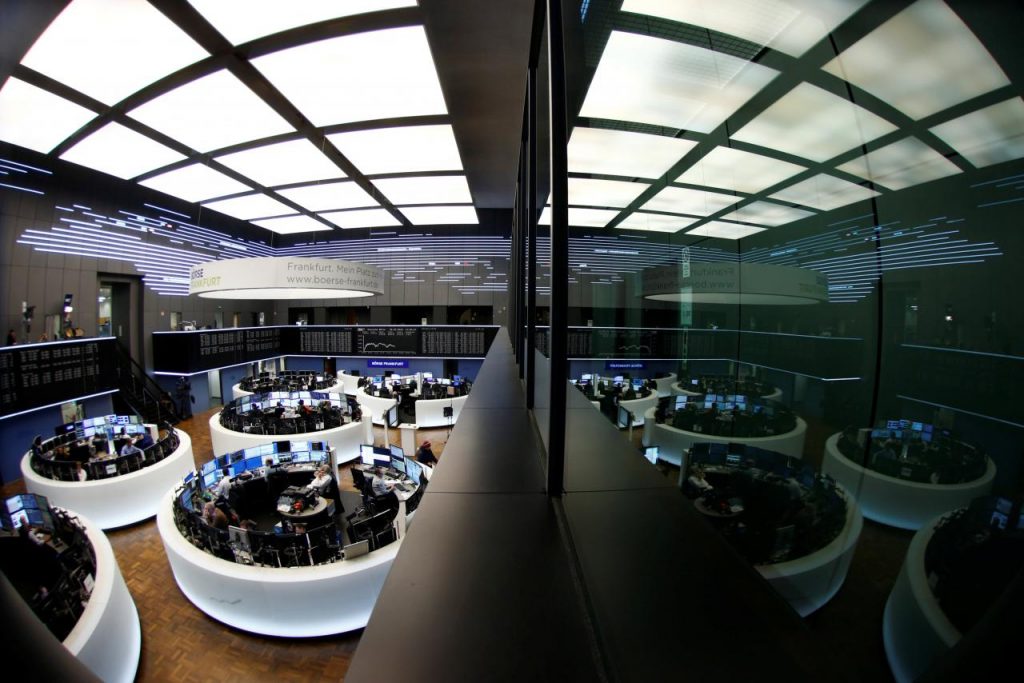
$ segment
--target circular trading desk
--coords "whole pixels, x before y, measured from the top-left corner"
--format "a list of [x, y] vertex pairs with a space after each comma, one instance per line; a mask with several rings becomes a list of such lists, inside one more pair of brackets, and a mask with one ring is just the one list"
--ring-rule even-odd
[[392, 407], [396, 406], [398, 402], [396, 398], [392, 397], [385, 397], [373, 396], [365, 392], [364, 388], [360, 387], [355, 392], [356, 398], [364, 413], [364, 420], [368, 415], [373, 424], [383, 425], [385, 421], [384, 417]]
[[[257, 393], [266, 393], [264, 392], [255, 392], [246, 390], [241, 387], [241, 383], [237, 383], [232, 386], [232, 400], [240, 398], [244, 396], [251, 396]], [[334, 392], [338, 387], [338, 380], [328, 385], [314, 389], [311, 391], [324, 392]], [[285, 391], [288, 389], [282, 388], [272, 388], [267, 391]]]
[[[651, 391], [646, 397], [629, 400], [620, 399], [618, 405], [628, 411], [632, 417], [632, 425], [638, 427], [645, 424], [648, 411], [655, 409], [658, 402], [659, 396], [657, 392]], [[598, 394], [598, 401], [593, 403], [600, 408], [600, 400], [604, 395]]]
[[[453, 426], [470, 395], [466, 394], [461, 396], [432, 399], [416, 398], [414, 405], [415, 415], [415, 423], [418, 428], [443, 427]], [[355, 393], [358, 402], [365, 412], [370, 415], [373, 424], [383, 425], [385, 421], [385, 416], [398, 402], [397, 398], [373, 396], [366, 393], [363, 388], [358, 388]], [[449, 417], [444, 414], [446, 408], [451, 408], [453, 414]]]
[[[239, 451], [254, 446], [265, 444], [280, 438], [299, 441], [319, 441], [327, 443], [336, 451], [336, 463], [348, 462], [359, 457], [359, 446], [367, 442], [366, 433], [369, 425], [367, 421], [349, 422], [334, 428], [310, 432], [290, 434], [274, 435], [254, 434], [229, 430], [220, 423], [221, 412], [217, 412], [209, 419], [209, 427], [213, 453], [227, 453]], [[182, 481], [180, 476], [175, 483]]]
[[27, 452], [20, 463], [26, 488], [29, 492], [45, 496], [54, 504], [83, 515], [100, 528], [107, 529], [128, 525], [155, 516], [161, 497], [195, 468], [190, 437], [184, 431], [174, 430], [179, 441], [178, 448], [160, 461], [136, 471], [104, 479], [81, 481], [60, 481], [41, 476], [31, 468], [31, 451]]
[[659, 378], [655, 378], [654, 381], [657, 387], [657, 394], [659, 397], [663, 397], [672, 395], [672, 388], [678, 379], [676, 373], [668, 373], [666, 377]]
[[359, 388], [358, 383], [362, 377], [348, 374], [343, 371], [337, 371], [337, 377], [338, 383], [340, 383], [345, 394], [354, 396]]
[[[694, 392], [684, 387], [683, 382], [677, 382], [671, 385], [671, 395], [699, 396], [707, 395], [703, 392]], [[769, 393], [763, 396], [754, 397], [759, 399], [768, 400], [781, 401], [783, 393], [781, 389], [776, 387]]]
[[961, 633], [947, 618], [931, 590], [925, 570], [925, 552], [941, 516], [926, 522], [914, 536], [895, 584], [886, 603], [883, 620], [883, 640], [888, 661], [894, 677], [900, 683], [910, 683], [924, 673], [936, 658], [954, 646], [961, 639]]
[[141, 628], [137, 610], [119, 568], [109, 541], [96, 524], [76, 511], [71, 512], [84, 529], [95, 554], [96, 566], [93, 589], [85, 609], [72, 630], [62, 643], [65, 647], [103, 681], [131, 683], [135, 678], [141, 652]]
[[837, 444], [842, 433], [836, 433], [826, 440], [821, 472], [831, 476], [847, 490], [855, 493], [865, 517], [874, 521], [899, 528], [914, 530], [919, 529], [931, 520], [951, 510], [967, 506], [973, 499], [990, 493], [996, 471], [995, 464], [988, 458], [985, 473], [975, 481], [956, 484], [934, 484], [909, 481], [886, 475], [862, 466], [850, 460], [840, 452]]
[[803, 557], [780, 563], [756, 566], [757, 570], [788, 603], [803, 617], [812, 613], [832, 599], [844, 582], [863, 528], [863, 517], [857, 502], [848, 492], [837, 485], [837, 489], [846, 500], [846, 517], [843, 529], [836, 538], [823, 548]]
[[802, 458], [807, 428], [806, 422], [797, 415], [795, 428], [788, 432], [761, 437], [741, 437], [719, 436], [683, 430], [664, 423], [657, 423], [654, 416], [657, 408], [649, 408], [645, 414], [643, 444], [648, 447], [659, 447], [658, 459], [680, 467], [685, 466], [684, 458], [686, 452], [694, 443], [701, 442], [724, 443], [739, 443], [777, 452], [796, 458]]
[[[193, 545], [182, 533], [174, 519], [174, 500], [181, 490], [167, 491], [162, 499], [157, 517], [157, 524], [176, 583], [185, 595], [197, 608], [218, 621], [249, 632], [282, 637], [311, 637], [349, 632], [365, 627], [388, 572], [403, 543], [404, 533], [396, 540], [363, 555], [320, 564], [288, 567], [258, 566], [220, 558]], [[404, 516], [405, 528], [411, 524], [414, 512]], [[428, 481], [433, 471], [423, 465], [423, 475]]]

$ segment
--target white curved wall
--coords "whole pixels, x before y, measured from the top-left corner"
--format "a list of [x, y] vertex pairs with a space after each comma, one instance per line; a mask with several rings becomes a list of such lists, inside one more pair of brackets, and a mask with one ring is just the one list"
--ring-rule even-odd
[[96, 555], [96, 571], [94, 588], [84, 611], [75, 626], [63, 642], [64, 646], [103, 681], [113, 683], [130, 683], [134, 681], [141, 653], [141, 629], [138, 613], [115, 558], [109, 541], [96, 524], [75, 510], [69, 510], [83, 526]]
[[197, 548], [183, 538], [173, 522], [172, 491], [162, 499], [157, 518], [157, 525], [177, 584], [188, 599], [210, 617], [234, 627], [254, 633], [287, 637], [308, 637], [342, 633], [365, 627], [391, 565], [401, 546], [402, 539], [361, 557], [318, 566], [290, 568], [272, 568], [243, 565], [220, 559]]
[[996, 471], [994, 463], [989, 459], [985, 474], [977, 481], [958, 484], [937, 484], [913, 482], [891, 477], [861, 466], [846, 458], [839, 450], [837, 445], [841, 434], [837, 433], [827, 438], [822, 465], [822, 472], [831, 476], [847, 490], [852, 492], [857, 498], [865, 517], [883, 524], [905, 529], [916, 530], [934, 518], [947, 512], [967, 505], [975, 498], [986, 495], [990, 492]]
[[397, 399], [393, 398], [385, 398], [368, 395], [362, 388], [358, 388], [355, 393], [356, 398], [364, 414], [364, 421], [368, 416], [374, 424], [384, 425], [384, 416], [392, 406], [397, 405]]
[[127, 525], [155, 516], [161, 498], [169, 490], [178, 485], [187, 474], [195, 469], [191, 440], [187, 433], [175, 429], [180, 444], [174, 452], [159, 462], [134, 472], [109, 478], [92, 481], [60, 481], [42, 477], [31, 468], [31, 452], [26, 453], [21, 462], [21, 468], [27, 492], [46, 496], [51, 503], [83, 515], [101, 528], [108, 529]]
[[[468, 399], [468, 395], [441, 399], [419, 399], [414, 403], [417, 428], [421, 428], [451, 426], [456, 422], [461, 411]], [[444, 408], [450, 406], [453, 410], [453, 416], [449, 418], [443, 415]]]
[[[365, 442], [366, 428], [364, 422], [350, 422], [335, 428], [311, 432], [291, 434], [269, 435], [251, 434], [229, 430], [220, 424], [220, 411], [210, 418], [209, 425], [212, 448], [215, 456], [247, 449], [251, 447], [283, 440], [296, 441], [320, 441], [328, 443], [336, 450], [336, 464], [359, 458], [359, 446]], [[182, 477], [175, 483], [180, 483]]]
[[944, 614], [929, 586], [925, 572], [924, 553], [941, 516], [928, 521], [914, 536], [896, 582], [886, 604], [883, 619], [883, 640], [888, 661], [894, 677], [898, 683], [910, 683], [924, 673], [936, 658], [951, 648], [959, 641], [961, 634]]
[[338, 371], [337, 376], [337, 380], [341, 385], [345, 394], [351, 395], [355, 395], [359, 387], [357, 386], [360, 377], [346, 374], [344, 371]]
[[806, 435], [807, 423], [797, 415], [795, 429], [786, 433], [761, 437], [728, 437], [685, 431], [664, 423], [656, 423], [654, 419], [655, 408], [647, 410], [644, 433], [644, 445], [659, 448], [659, 459], [681, 467], [683, 463], [684, 454], [692, 444], [700, 442], [725, 443], [739, 443], [778, 452], [796, 458], [802, 458]]

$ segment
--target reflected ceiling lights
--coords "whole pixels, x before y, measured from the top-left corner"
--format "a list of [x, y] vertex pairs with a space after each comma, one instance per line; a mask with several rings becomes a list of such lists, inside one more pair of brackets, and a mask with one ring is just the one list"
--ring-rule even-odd
[[808, 83], [802, 83], [774, 103], [731, 137], [734, 139], [821, 162], [897, 129], [893, 124], [842, 98]]
[[685, 234], [733, 240], [738, 240], [748, 236], [754, 234], [764, 231], [765, 228], [718, 220], [712, 220], [698, 227], [687, 231]]
[[820, 273], [804, 268], [754, 263], [722, 262], [692, 262], [686, 276], [679, 265], [651, 268], [641, 271], [643, 298], [659, 301], [713, 304], [778, 305], [805, 305], [827, 301], [827, 278]]
[[655, 135], [607, 129], [583, 127], [578, 126], [573, 130], [568, 146], [568, 170], [572, 172], [656, 179], [660, 177], [696, 145], [694, 141]]
[[840, 165], [838, 169], [872, 181], [889, 189], [897, 190], [962, 172], [957, 166], [933, 149], [916, 138], [911, 137], [884, 147]]
[[779, 72], [740, 58], [679, 42], [617, 31], [612, 31], [580, 112], [581, 116], [639, 122], [707, 133], [713, 130], [766, 85]]
[[824, 66], [825, 70], [860, 87], [915, 119], [919, 119], [974, 97], [1007, 85], [1009, 81], [989, 53], [957, 15], [942, 0], [918, 0]]
[[779, 201], [796, 203], [822, 210], [828, 210], [880, 195], [876, 191], [827, 174], [818, 174], [799, 183], [787, 187], [770, 197]]
[[[603, 228], [613, 219], [618, 215], [618, 211], [605, 209], [597, 209], [568, 207], [568, 225], [575, 227], [588, 227]], [[538, 222], [539, 225], [551, 225], [551, 209], [549, 206], [544, 208]]]
[[622, 11], [646, 14], [693, 25], [706, 27], [722, 33], [738, 36], [752, 42], [798, 57], [823, 38], [868, 1], [866, 0], [759, 0], [755, 3], [748, 0], [624, 0]]
[[801, 166], [769, 157], [732, 148], [719, 146], [714, 148], [689, 169], [677, 178], [676, 182], [687, 184], [706, 186], [748, 193], [755, 193], [782, 181], [805, 169]]
[[221, 260], [201, 263], [192, 267], [190, 273], [189, 294], [195, 294], [202, 298], [233, 299], [327, 299], [363, 297], [381, 294], [381, 271], [375, 266], [343, 260], [285, 257], [260, 257], [254, 258]]
[[644, 205], [643, 209], [701, 216], [707, 216], [738, 202], [741, 197], [715, 192], [668, 186], [663, 189]]
[[808, 211], [767, 201], [755, 201], [721, 217], [727, 220], [733, 220], [770, 226], [776, 226], [792, 222], [814, 214]]
[[1024, 100], [1017, 97], [1012, 99], [978, 110], [934, 127], [929, 130], [951, 146], [977, 168], [1024, 157]]
[[637, 211], [628, 216], [615, 227], [621, 229], [655, 232], [675, 233], [691, 225], [699, 219], [694, 217], [670, 215]]

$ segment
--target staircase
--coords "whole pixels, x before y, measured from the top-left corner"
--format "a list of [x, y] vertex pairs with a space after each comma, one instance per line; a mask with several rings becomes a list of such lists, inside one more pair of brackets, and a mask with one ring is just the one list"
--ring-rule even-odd
[[116, 370], [118, 377], [119, 392], [113, 398], [115, 410], [119, 414], [137, 414], [147, 423], [157, 424], [166, 423], [173, 425], [181, 421], [181, 417], [170, 394], [146, 373], [143, 367], [134, 360], [122, 345], [117, 343]]

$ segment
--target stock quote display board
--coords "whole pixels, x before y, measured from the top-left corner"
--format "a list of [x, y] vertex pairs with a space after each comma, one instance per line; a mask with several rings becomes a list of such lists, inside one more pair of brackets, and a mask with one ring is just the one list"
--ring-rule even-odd
[[116, 339], [103, 338], [5, 347], [0, 352], [0, 416], [63, 402], [117, 388]]
[[369, 357], [375, 356], [398, 357], [479, 358], [484, 357], [498, 331], [498, 326], [385, 326], [286, 326], [179, 332], [153, 332], [154, 368], [157, 372], [189, 374], [286, 355], [307, 355]]
[[[864, 357], [868, 357], [861, 339], [749, 331], [709, 329], [621, 328], [571, 327], [567, 336], [567, 356], [571, 359], [712, 359], [733, 360], [826, 379], [862, 377]], [[548, 331], [544, 327], [536, 332], [536, 347], [548, 356]]]

